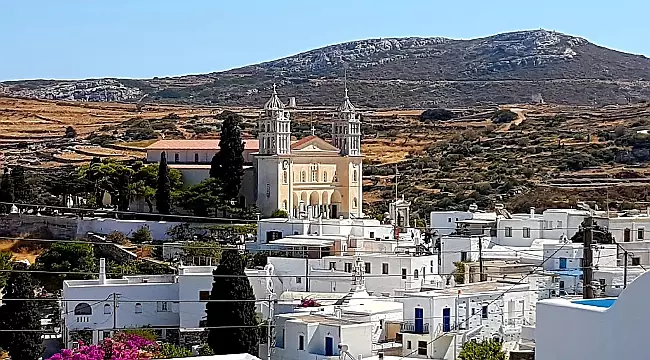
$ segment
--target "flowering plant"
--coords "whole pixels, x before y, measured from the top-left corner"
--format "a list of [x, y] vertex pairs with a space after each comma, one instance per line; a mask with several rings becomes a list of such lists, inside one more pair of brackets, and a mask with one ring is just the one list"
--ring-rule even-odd
[[47, 360], [130, 360], [149, 359], [153, 358], [158, 354], [160, 347], [157, 343], [139, 336], [130, 334], [118, 333], [112, 338], [107, 338], [101, 341], [99, 345], [86, 345], [82, 342], [79, 342], [79, 349], [64, 349]]

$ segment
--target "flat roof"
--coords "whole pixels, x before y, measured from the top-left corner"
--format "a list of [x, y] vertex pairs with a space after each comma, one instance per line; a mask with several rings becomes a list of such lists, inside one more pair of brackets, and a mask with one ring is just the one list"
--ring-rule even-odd
[[359, 318], [359, 316], [355, 316], [347, 314], [342, 314], [340, 318], [333, 315], [325, 315], [313, 314], [299, 315], [295, 314], [289, 314], [287, 321], [301, 321], [307, 323], [316, 323], [328, 325], [355, 325], [359, 324], [370, 323]]
[[330, 247], [334, 244], [334, 240], [321, 239], [317, 238], [313, 239], [297, 238], [286, 237], [281, 239], [271, 241], [267, 244], [275, 245], [288, 246], [295, 246], [318, 247], [324, 248], [326, 247]]
[[[514, 288], [511, 284], [493, 281], [488, 282], [474, 283], [464, 285], [458, 285], [455, 287], [438, 290], [432, 290], [424, 292], [414, 293], [409, 294], [409, 296], [420, 297], [456, 296], [457, 295], [463, 296], [465, 295], [476, 294], [495, 291], [501, 291]], [[516, 286], [529, 286], [527, 283], [523, 283]]]

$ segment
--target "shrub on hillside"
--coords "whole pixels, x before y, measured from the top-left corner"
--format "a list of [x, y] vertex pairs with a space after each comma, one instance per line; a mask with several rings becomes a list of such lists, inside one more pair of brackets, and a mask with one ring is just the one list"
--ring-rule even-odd
[[508, 123], [513, 121], [517, 118], [517, 114], [511, 111], [512, 110], [503, 109], [505, 110], [500, 110], [496, 111], [492, 117], [492, 122], [496, 124], [503, 123]]
[[441, 121], [445, 121], [453, 119], [455, 115], [452, 111], [445, 109], [439, 108], [434, 109], [429, 109], [424, 111], [420, 116], [420, 121], [430, 121], [434, 120]]

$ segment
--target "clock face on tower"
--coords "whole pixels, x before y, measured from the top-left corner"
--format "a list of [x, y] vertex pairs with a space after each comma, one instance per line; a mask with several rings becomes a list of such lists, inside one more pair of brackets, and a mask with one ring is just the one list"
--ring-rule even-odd
[[282, 167], [284, 170], [288, 169], [289, 164], [288, 160], [284, 160], [282, 163]]

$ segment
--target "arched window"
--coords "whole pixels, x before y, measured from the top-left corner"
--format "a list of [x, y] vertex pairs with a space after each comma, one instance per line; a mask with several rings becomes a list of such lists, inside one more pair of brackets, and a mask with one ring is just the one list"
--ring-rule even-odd
[[419, 270], [415, 269], [413, 274], [414, 278], [414, 279], [418, 279], [419, 275], [418, 271]]
[[74, 315], [92, 315], [92, 310], [89, 304], [85, 303], [80, 303], [76, 305], [74, 311]]
[[335, 182], [338, 182], [338, 179], [337, 172], [335, 171], [333, 176], [333, 180], [331, 181]]
[[356, 168], [353, 172], [353, 182], [357, 182], [358, 180], [358, 174]]
[[174, 162], [176, 163], [180, 162], [180, 155], [177, 153], [175, 153], [174, 158]]
[[195, 163], [199, 163], [199, 154], [197, 153], [195, 153], [194, 157], [194, 161]]
[[354, 198], [353, 199], [353, 208], [357, 208], [358, 204], [358, 201], [356, 197]]
[[285, 169], [285, 171], [283, 171], [283, 183], [286, 184], [288, 183], [288, 173]]
[[287, 200], [284, 200], [283, 203], [283, 210], [287, 210], [288, 207]]
[[327, 172], [324, 172], [323, 175], [323, 182], [327, 182], [328, 180]]
[[307, 172], [303, 171], [301, 173], [301, 182], [306, 182], [306, 173]]
[[142, 313], [142, 304], [140, 303], [136, 303], [135, 306], [135, 313], [138, 314]]
[[111, 314], [111, 305], [107, 304], [105, 304], [104, 307], [104, 314]]

